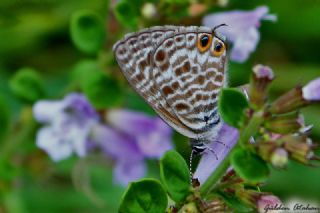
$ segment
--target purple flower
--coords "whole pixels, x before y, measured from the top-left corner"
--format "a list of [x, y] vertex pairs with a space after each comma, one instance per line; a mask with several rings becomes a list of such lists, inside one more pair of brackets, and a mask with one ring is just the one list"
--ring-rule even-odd
[[92, 141], [105, 152], [105, 154], [112, 157], [115, 161], [114, 178], [115, 181], [125, 186], [130, 182], [141, 178], [145, 175], [146, 169], [144, 161], [145, 158], [160, 158], [167, 150], [172, 149], [171, 140], [172, 131], [170, 127], [165, 124], [162, 120], [156, 117], [149, 117], [142, 113], [125, 110], [112, 110], [108, 112], [107, 119], [113, 128], [103, 125], [96, 125], [92, 132]]
[[[239, 131], [235, 128], [231, 127], [224, 123], [221, 129], [218, 134], [217, 138], [211, 143], [209, 145], [216, 153], [218, 156], [218, 160], [216, 160], [216, 156], [211, 153], [204, 153], [195, 172], [194, 177], [199, 179], [199, 180], [201, 184], [205, 182], [206, 180], [222, 161], [224, 158], [229, 152], [231, 148], [235, 145], [237, 141], [239, 136]], [[221, 144], [222, 141], [225, 145]]]
[[145, 170], [144, 157], [138, 147], [134, 138], [117, 130], [111, 128], [105, 125], [96, 125], [93, 129], [91, 139], [96, 145], [99, 148], [108, 156], [114, 159], [115, 163], [114, 176], [114, 180], [119, 183], [125, 186], [131, 181], [137, 180], [145, 175]]
[[268, 14], [268, 7], [264, 6], [261, 6], [252, 11], [234, 11], [217, 13], [205, 16], [203, 20], [204, 25], [212, 28], [220, 24], [225, 23], [229, 27], [219, 28], [219, 31], [223, 34], [233, 43], [233, 47], [231, 51], [231, 60], [242, 63], [247, 60], [250, 54], [255, 50], [257, 45], [260, 38], [258, 30], [260, 26], [260, 21], [263, 20], [275, 21], [277, 16]]
[[74, 151], [78, 156], [82, 157], [86, 155], [86, 145], [90, 131], [93, 125], [98, 122], [98, 116], [88, 101], [82, 94], [73, 93], [66, 96], [63, 100], [55, 101], [51, 101], [47, 100], [39, 101], [33, 106], [33, 113], [36, 120], [46, 125], [37, 132], [36, 141], [37, 146], [47, 152], [53, 161], [59, 161], [68, 158]]
[[108, 114], [107, 119], [111, 125], [122, 132], [127, 134], [135, 138], [138, 146], [141, 151], [146, 157], [155, 158], [160, 158], [165, 151], [172, 149], [171, 141], [172, 129], [158, 117], [150, 117], [144, 114], [126, 110], [111, 110]]
[[318, 78], [310, 82], [305, 86], [304, 86], [302, 90], [303, 96], [304, 99], [308, 101], [320, 101], [320, 78]]

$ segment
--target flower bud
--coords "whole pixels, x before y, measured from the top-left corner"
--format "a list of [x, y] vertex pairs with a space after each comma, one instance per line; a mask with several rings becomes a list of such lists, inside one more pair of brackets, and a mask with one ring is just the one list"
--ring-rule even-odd
[[305, 100], [312, 101], [320, 101], [320, 78], [318, 78], [310, 82], [302, 89], [303, 97]]
[[[270, 195], [264, 195], [262, 196], [261, 196], [257, 203], [257, 208], [259, 213], [263, 213], [268, 212], [270, 213], [279, 211], [276, 209], [281, 206], [281, 201], [276, 196]], [[272, 209], [271, 211], [268, 209]]]
[[271, 113], [276, 114], [291, 112], [307, 105], [313, 102], [320, 102], [320, 78], [318, 78], [305, 85], [307, 86], [301, 87], [297, 87], [291, 90], [278, 98], [272, 105], [269, 110]]
[[313, 147], [311, 139], [304, 135], [290, 135], [282, 138], [284, 142], [284, 147], [289, 153], [291, 158], [297, 161], [305, 164], [309, 164], [309, 162], [313, 155]]
[[281, 148], [277, 148], [272, 154], [270, 160], [273, 166], [277, 168], [283, 168], [287, 165], [288, 161], [288, 153], [285, 149]]
[[141, 12], [143, 16], [144, 17], [148, 19], [151, 19], [156, 17], [157, 15], [157, 9], [155, 5], [151, 3], [145, 3], [142, 8], [141, 11]]
[[269, 142], [261, 142], [257, 143], [259, 157], [260, 156], [263, 160], [268, 161], [269, 161], [272, 154], [276, 148], [277, 146], [278, 145], [271, 141], [267, 141]]
[[267, 129], [274, 133], [286, 134], [291, 133], [297, 132], [302, 128], [304, 124], [303, 119], [304, 121], [303, 116], [297, 113], [291, 113], [293, 114], [288, 114], [284, 115], [276, 116], [271, 117], [270, 119], [266, 121], [265, 126]]
[[230, 210], [227, 206], [226, 203], [219, 199], [212, 199], [214, 200], [207, 201], [201, 204], [205, 204], [199, 209], [203, 210], [200, 212], [212, 212], [219, 213], [230, 212]]
[[268, 87], [274, 78], [273, 70], [269, 67], [265, 66], [259, 64], [254, 67], [252, 77], [250, 83], [249, 98], [254, 108], [261, 108], [264, 104], [266, 100], [267, 97]]
[[236, 191], [236, 197], [240, 198], [238, 199], [250, 206], [255, 206], [256, 203], [260, 196], [260, 193], [258, 191], [252, 190], [246, 190], [242, 188], [242, 189]]
[[192, 202], [192, 203], [185, 204], [181, 209], [179, 212], [180, 213], [180, 212], [183, 213], [199, 213], [199, 211], [196, 206], [196, 204]]

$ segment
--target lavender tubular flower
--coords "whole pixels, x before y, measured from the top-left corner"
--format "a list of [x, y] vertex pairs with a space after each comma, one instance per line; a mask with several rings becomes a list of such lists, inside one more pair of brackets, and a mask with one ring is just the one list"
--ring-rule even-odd
[[203, 20], [204, 25], [212, 28], [222, 23], [226, 23], [229, 27], [221, 28], [218, 30], [223, 34], [233, 43], [233, 47], [231, 50], [231, 54], [230, 59], [234, 61], [242, 63], [246, 61], [251, 53], [255, 50], [260, 38], [260, 35], [258, 29], [260, 25], [260, 21], [263, 20], [275, 21], [277, 16], [268, 14], [268, 7], [264, 6], [261, 6], [252, 11], [241, 11], [237, 10], [233, 11], [217, 13], [205, 16]]
[[316, 101], [314, 102], [320, 101], [320, 78], [318, 78], [310, 82], [304, 87], [302, 89], [303, 98], [308, 101]]
[[[209, 176], [218, 166], [224, 158], [229, 152], [231, 148], [235, 145], [238, 139], [239, 135], [238, 130], [232, 127], [231, 127], [224, 123], [219, 133], [217, 138], [214, 140], [213, 139], [212, 143], [208, 145], [216, 152], [218, 156], [218, 160], [216, 160], [216, 156], [211, 153], [206, 153], [203, 155], [195, 172], [194, 177], [199, 179], [200, 183], [204, 183], [205, 181]], [[222, 142], [226, 144], [224, 145], [218, 142]]]
[[318, 78], [308, 83], [306, 86], [302, 87], [297, 87], [291, 90], [278, 98], [272, 105], [269, 110], [271, 113], [276, 114], [291, 112], [300, 108], [308, 105], [314, 102], [320, 102], [320, 78]]
[[91, 139], [94, 144], [104, 152], [105, 154], [113, 159], [115, 163], [114, 175], [114, 181], [122, 185], [126, 186], [129, 182], [140, 179], [145, 175], [146, 171], [145, 165], [143, 161], [144, 157], [136, 143], [134, 138], [120, 132], [105, 125], [99, 124], [92, 129]]
[[151, 117], [144, 114], [127, 110], [110, 110], [107, 116], [107, 119], [111, 125], [120, 131], [131, 136], [135, 138], [140, 149], [147, 157], [154, 158], [160, 158], [163, 153], [173, 148], [171, 144], [172, 129], [158, 117]]
[[156, 117], [151, 117], [141, 113], [125, 110], [110, 110], [107, 115], [107, 119], [112, 127], [100, 124], [93, 128], [91, 140], [96, 144], [96, 146], [102, 149], [106, 155], [111, 157], [115, 161], [114, 180], [124, 186], [131, 182], [144, 177], [146, 170], [144, 159], [148, 158], [159, 159], [167, 150], [172, 149], [172, 143], [171, 139], [172, 131], [162, 120]]
[[34, 116], [37, 121], [46, 125], [39, 130], [37, 135], [36, 142], [37, 146], [47, 152], [53, 161], [59, 161], [68, 158], [72, 153], [76, 153], [78, 156], [82, 157], [86, 155], [86, 145], [92, 126], [98, 122], [98, 117], [94, 110], [88, 101], [82, 94], [73, 93], [66, 96], [63, 100], [57, 101], [40, 101], [35, 104], [33, 108], [33, 112]]

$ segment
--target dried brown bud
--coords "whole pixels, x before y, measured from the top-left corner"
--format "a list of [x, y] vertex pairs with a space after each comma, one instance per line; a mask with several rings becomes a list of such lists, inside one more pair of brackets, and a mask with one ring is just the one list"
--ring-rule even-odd
[[282, 115], [276, 116], [274, 116], [268, 119], [265, 124], [265, 128], [266, 128], [272, 132], [276, 133], [285, 134], [298, 132], [304, 125], [303, 118], [301, 114], [297, 113], [293, 113], [289, 114]]
[[252, 77], [251, 77], [249, 93], [249, 98], [253, 108], [258, 109], [262, 107], [266, 101], [267, 97], [268, 89], [268, 87], [273, 80], [274, 79], [274, 75], [272, 69], [269, 67], [261, 65], [256, 65], [253, 69]]

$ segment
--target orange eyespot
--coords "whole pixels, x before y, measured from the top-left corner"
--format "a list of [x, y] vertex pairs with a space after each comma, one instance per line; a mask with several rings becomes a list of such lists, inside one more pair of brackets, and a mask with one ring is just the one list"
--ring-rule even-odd
[[212, 40], [212, 36], [208, 34], [205, 34], [201, 36], [198, 40], [197, 46], [198, 48], [201, 53], [207, 51], [209, 48], [211, 44]]
[[225, 49], [225, 46], [223, 42], [219, 41], [215, 41], [213, 46], [212, 51], [213, 56], [217, 57], [221, 56]]

